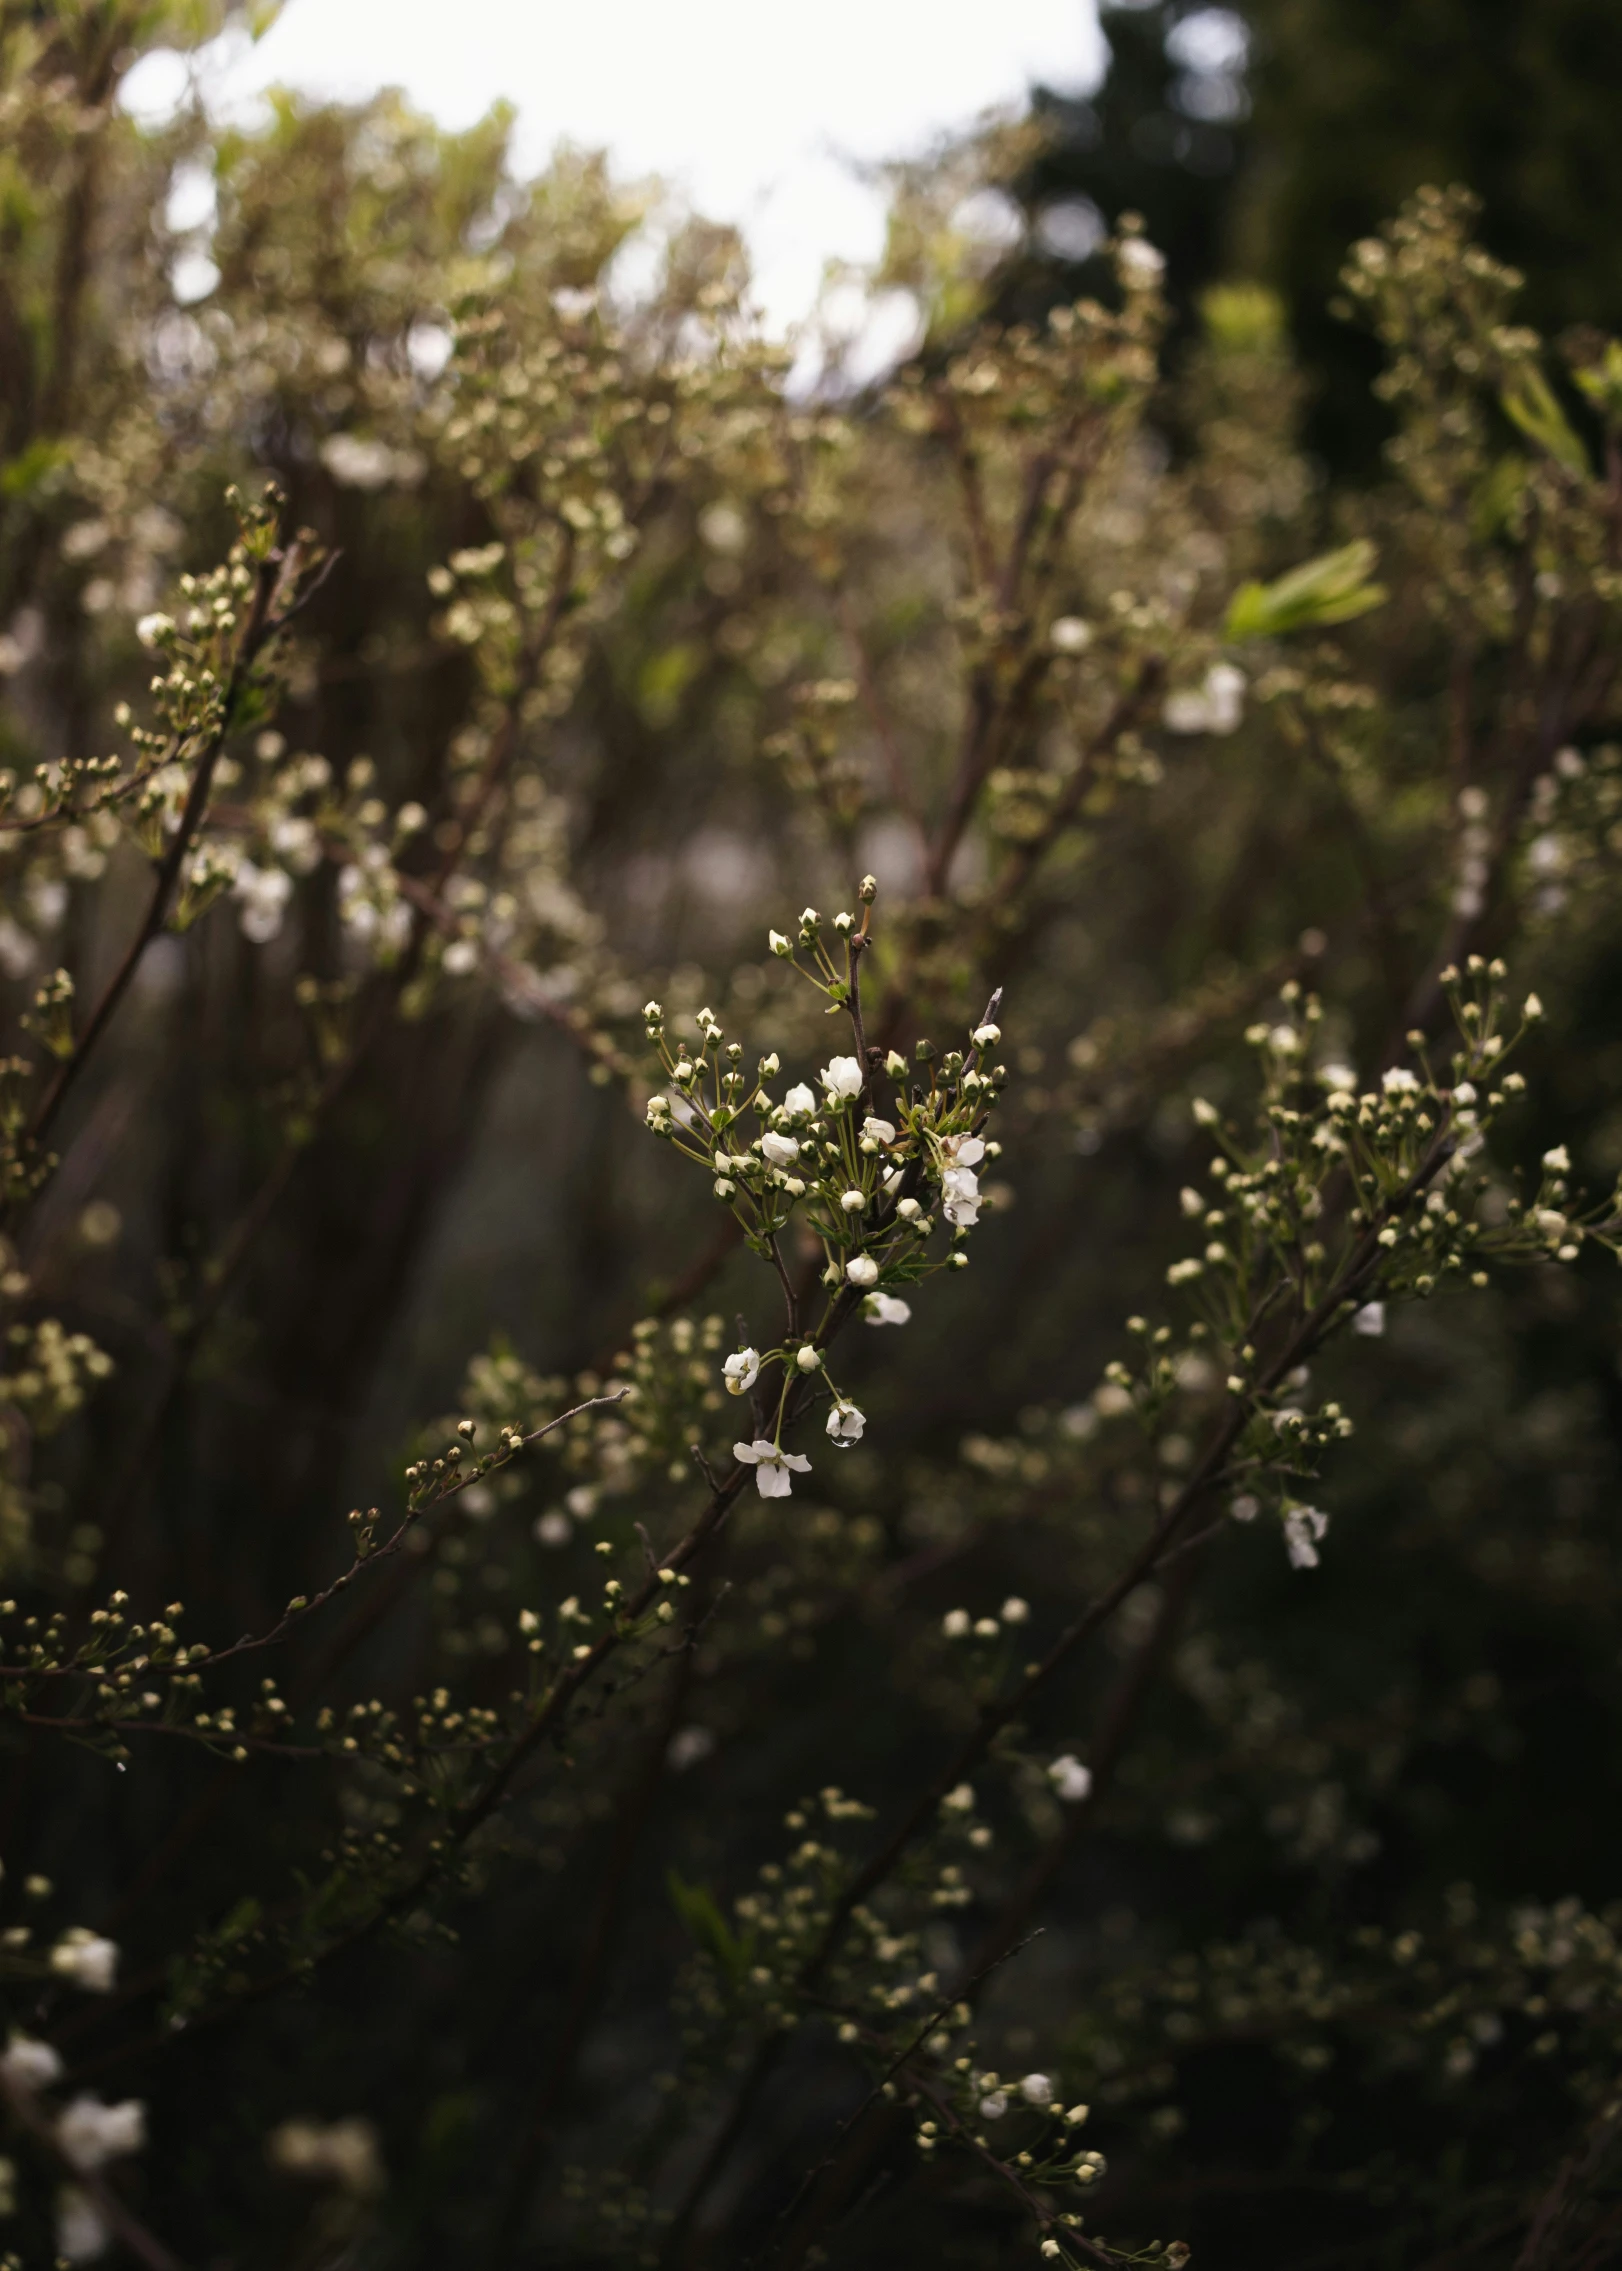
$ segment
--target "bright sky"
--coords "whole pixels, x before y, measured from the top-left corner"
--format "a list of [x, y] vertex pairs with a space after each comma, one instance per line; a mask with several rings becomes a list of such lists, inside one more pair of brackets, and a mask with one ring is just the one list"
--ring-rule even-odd
[[[754, 248], [760, 299], [777, 324], [808, 310], [826, 258], [870, 260], [881, 248], [880, 202], [840, 161], [909, 155], [990, 105], [1019, 104], [1034, 80], [1076, 91], [1096, 82], [1103, 55], [1092, 0], [817, 0], [791, 8], [781, 0], [437, 0], [292, 0], [258, 48], [210, 51], [204, 65], [216, 99], [236, 107], [273, 82], [351, 98], [392, 82], [448, 126], [467, 125], [501, 96], [518, 107], [520, 164], [538, 167], [560, 137], [608, 149], [623, 174], [661, 173], [709, 215], [742, 223]], [[125, 96], [131, 110], [160, 113], [175, 102], [182, 76], [176, 57], [152, 56], [133, 72]]]

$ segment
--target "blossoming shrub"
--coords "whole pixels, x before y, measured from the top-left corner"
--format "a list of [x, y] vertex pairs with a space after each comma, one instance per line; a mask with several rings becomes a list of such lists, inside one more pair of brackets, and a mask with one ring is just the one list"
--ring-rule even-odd
[[6, 1363], [0, 1384], [3, 2245], [9, 2262], [661, 2264], [1602, 2261], [1618, 2215], [1619, 1844], [1602, 1774], [1622, 1713], [1615, 1672], [1618, 672], [1622, 346], [1529, 334], [1459, 192], [1429, 192], [1350, 258], [1346, 295], [1386, 346], [1389, 478], [1341, 496], [1294, 445], [1299, 392], [1272, 300], [1239, 284], [1209, 296], [1200, 341], [1166, 360], [1160, 255], [1127, 226], [1105, 296], [1005, 329], [966, 195], [1025, 147], [1002, 129], [902, 175], [881, 287], [916, 295], [923, 343], [882, 385], [854, 389], [831, 318], [820, 368], [761, 339], [736, 243], [570, 152], [533, 182], [508, 170], [501, 120], [445, 137], [395, 102], [136, 128], [118, 92], [143, 43], [204, 33], [215, 14], [92, 1], [0, 17], [8, 225], [0, 524], [0, 1146]]

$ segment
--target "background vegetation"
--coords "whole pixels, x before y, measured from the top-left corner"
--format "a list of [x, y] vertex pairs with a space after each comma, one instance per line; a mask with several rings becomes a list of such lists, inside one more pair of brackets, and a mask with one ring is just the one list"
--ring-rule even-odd
[[[207, 7], [0, 4], [0, 827], [6, 1174], [0, 1961], [17, 2048], [4, 2065], [14, 2258], [234, 2265], [950, 2263], [1169, 2260], [1254, 2266], [1602, 2265], [1620, 2232], [1616, 1261], [1579, 1221], [1622, 1171], [1617, 671], [1622, 482], [1613, 21], [1600, 6], [1111, 8], [1106, 87], [900, 168], [882, 285], [917, 293], [928, 335], [893, 385], [784, 392], [785, 356], [754, 333], [740, 245], [573, 151], [519, 182], [500, 119], [448, 136], [387, 95], [354, 110], [283, 100], [262, 129], [135, 128], [115, 98], [139, 53], [218, 28]], [[730, 1482], [723, 1357], [778, 1333], [779, 1288], [711, 1186], [649, 1135], [648, 997], [692, 1049], [699, 1008], [800, 1081], [853, 1040], [766, 943], [871, 876], [870, 1039], [959, 1051], [1001, 987], [998, 1108], [971, 1267], [915, 1289], [905, 1331], [851, 1329], [838, 1360], [868, 1431], [772, 1501]], [[1205, 1322], [1215, 1116], [1293, 1159], [1346, 1064], [1373, 1097], [1421, 1035], [1446, 1138], [1473, 1150], [1442, 970], [1476, 956], [1498, 1004], [1542, 996], [1464, 1228], [1438, 1210], [1357, 1291], [1387, 1305], [1239, 1404], [1254, 1432], [1215, 1460], [1241, 1337]], [[627, 1382], [638, 1391], [452, 1490], [451, 1467]], [[1170, 1509], [1185, 1526], [1099, 1630], [1066, 1642]], [[645, 1565], [695, 1536], [671, 1622], [624, 1617]], [[1054, 2125], [1028, 2075], [1092, 2110], [1052, 2188], [1036, 2173]], [[640, 227], [664, 230], [657, 282], [633, 297], [615, 257]], [[1286, 1549], [1299, 1490], [1331, 1517], [1314, 1567]]]

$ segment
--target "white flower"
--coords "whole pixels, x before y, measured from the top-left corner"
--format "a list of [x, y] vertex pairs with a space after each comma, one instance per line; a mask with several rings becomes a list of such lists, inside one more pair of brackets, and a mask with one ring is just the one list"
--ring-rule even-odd
[[841, 1208], [848, 1213], [855, 1214], [865, 1211], [867, 1203], [867, 1193], [855, 1187], [845, 1190], [841, 1197]]
[[478, 965], [478, 945], [473, 939], [460, 936], [445, 947], [441, 958], [443, 970], [452, 977], [469, 975]]
[[791, 1495], [791, 1471], [801, 1473], [810, 1471], [810, 1462], [805, 1456], [784, 1452], [778, 1445], [760, 1437], [750, 1444], [734, 1443], [733, 1454], [741, 1463], [755, 1466], [758, 1492], [763, 1499]]
[[136, 636], [144, 648], [153, 649], [163, 638], [172, 633], [176, 627], [173, 618], [160, 611], [142, 616], [136, 626]]
[[70, 1979], [78, 1986], [92, 1992], [110, 1992], [114, 1986], [119, 1953], [116, 1944], [81, 1927], [69, 1930], [51, 1952], [50, 1965], [53, 1972]]
[[784, 1169], [792, 1165], [798, 1158], [799, 1144], [795, 1139], [778, 1133], [769, 1132], [760, 1139], [762, 1153], [771, 1165]]
[[63, 2068], [59, 2055], [51, 2044], [14, 2032], [6, 2051], [0, 2057], [0, 2075], [8, 2085], [26, 2092], [48, 2087], [60, 2078]]
[[1077, 654], [1085, 651], [1091, 643], [1093, 635], [1091, 626], [1083, 619], [1075, 616], [1065, 616], [1056, 619], [1050, 627], [1049, 640], [1054, 651], [1065, 654]]
[[840, 1056], [832, 1059], [819, 1075], [830, 1105], [836, 1106], [854, 1099], [860, 1092], [863, 1085], [862, 1069], [857, 1059], [851, 1056]]
[[919, 1201], [914, 1198], [908, 1197], [897, 1202], [896, 1213], [904, 1221], [914, 1221], [922, 1214], [922, 1208]]
[[760, 1366], [759, 1353], [752, 1347], [745, 1347], [726, 1359], [722, 1368], [727, 1391], [734, 1395], [742, 1395], [752, 1387], [759, 1374]]
[[1071, 1754], [1065, 1754], [1051, 1762], [1047, 1772], [1057, 1795], [1065, 1804], [1083, 1803], [1091, 1793], [1092, 1775], [1090, 1770]]
[[1168, 730], [1179, 735], [1211, 734], [1226, 735], [1235, 732], [1243, 719], [1243, 698], [1247, 683], [1244, 673], [1231, 664], [1219, 662], [1210, 668], [1200, 688], [1171, 693], [1163, 706], [1163, 721]]
[[826, 1432], [835, 1445], [842, 1448], [860, 1440], [865, 1426], [865, 1416], [859, 1408], [844, 1398], [837, 1399], [827, 1415]]
[[1357, 1075], [1354, 1069], [1340, 1062], [1321, 1067], [1317, 1077], [1327, 1090], [1337, 1093], [1355, 1091], [1357, 1086]]
[[1534, 992], [1528, 994], [1523, 1005], [1523, 1019], [1529, 1023], [1541, 1020], [1545, 1013], [1539, 996]]
[[971, 1630], [971, 1620], [966, 1609], [958, 1608], [946, 1613], [942, 1621], [942, 1632], [945, 1637], [952, 1640], [967, 1638]]
[[1410, 1093], [1418, 1090], [1419, 1082], [1412, 1070], [1402, 1067], [1387, 1068], [1382, 1077], [1382, 1088], [1386, 1094]]
[[1319, 1566], [1320, 1558], [1316, 1545], [1327, 1532], [1329, 1521], [1327, 1514], [1308, 1506], [1295, 1506], [1286, 1511], [1284, 1523], [1288, 1556], [1292, 1568], [1303, 1569]]
[[1368, 1337], [1380, 1337], [1385, 1332], [1385, 1304], [1381, 1301], [1373, 1301], [1363, 1305], [1353, 1314], [1352, 1325], [1354, 1333]]
[[1001, 1030], [995, 1023], [987, 1023], [975, 1028], [970, 1037], [977, 1049], [994, 1048], [1001, 1038]]
[[795, 1359], [797, 1367], [802, 1373], [811, 1374], [821, 1369], [823, 1360], [820, 1351], [811, 1344], [804, 1344], [797, 1350]]
[[1028, 1621], [1030, 1613], [1028, 1602], [1017, 1596], [1010, 1596], [1004, 1603], [1000, 1612], [1001, 1621], [1007, 1625], [1021, 1625]]
[[233, 895], [243, 903], [238, 927], [252, 943], [269, 943], [281, 930], [285, 908], [293, 890], [292, 878], [281, 868], [260, 868], [246, 858], [240, 862], [232, 887]]
[[948, 1168], [942, 1179], [943, 1212], [950, 1223], [957, 1227], [970, 1227], [976, 1223], [980, 1204], [977, 1177], [971, 1169], [960, 1167]]
[[1233, 1519], [1242, 1523], [1247, 1523], [1255, 1519], [1260, 1509], [1260, 1501], [1255, 1495], [1248, 1493], [1241, 1493], [1232, 1500], [1229, 1507], [1229, 1513]]
[[783, 1109], [786, 1115], [792, 1119], [809, 1117], [816, 1111], [816, 1099], [808, 1084], [800, 1083], [791, 1087], [785, 1095]]
[[76, 2169], [92, 2171], [116, 2157], [141, 2150], [145, 2143], [145, 2104], [133, 2099], [110, 2104], [83, 2093], [71, 2100], [59, 2117], [55, 2129], [56, 2142], [65, 2159]]
[[940, 1139], [939, 1147], [942, 1159], [947, 1167], [973, 1168], [979, 1165], [985, 1156], [985, 1144], [981, 1138], [973, 1136], [951, 1136]]
[[1149, 289], [1158, 284], [1165, 271], [1165, 258], [1159, 250], [1141, 238], [1130, 237], [1120, 244], [1117, 256], [1123, 279], [1131, 288]]
[[58, 2255], [70, 2264], [92, 2263], [104, 2254], [111, 2242], [112, 2233], [94, 2202], [79, 2186], [62, 2187], [57, 2199], [56, 2242]]
[[780, 1057], [773, 1050], [760, 1060], [759, 1072], [762, 1079], [774, 1078], [780, 1069]]
[[845, 1276], [850, 1283], [862, 1287], [875, 1285], [879, 1275], [879, 1265], [873, 1257], [863, 1254], [857, 1254], [845, 1266]]
[[876, 1116], [870, 1115], [864, 1119], [862, 1130], [863, 1137], [886, 1145], [894, 1142], [897, 1132], [895, 1124]]
[[1051, 2080], [1047, 2075], [1034, 2071], [1022, 2079], [1019, 2085], [1021, 2094], [1028, 2103], [1039, 2106], [1051, 2104], [1054, 2092]]
[[1007, 2095], [999, 2091], [980, 2099], [978, 2110], [981, 2118], [987, 2121], [995, 2121], [1003, 2117], [1008, 2109]]
[[778, 933], [774, 928], [768, 931], [768, 943], [771, 954], [780, 958], [788, 957], [792, 952], [791, 942], [782, 934]]
[[1542, 1159], [1542, 1167], [1547, 1171], [1558, 1174], [1564, 1174], [1570, 1172], [1570, 1160], [1566, 1146], [1560, 1145], [1544, 1152]]
[[882, 1292], [876, 1292], [867, 1296], [863, 1305], [867, 1322], [871, 1325], [904, 1325], [911, 1319], [910, 1305], [905, 1301]]

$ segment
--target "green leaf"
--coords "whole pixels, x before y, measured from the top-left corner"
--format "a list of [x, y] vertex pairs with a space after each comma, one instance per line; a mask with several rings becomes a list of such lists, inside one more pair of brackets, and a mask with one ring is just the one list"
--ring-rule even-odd
[[1586, 481], [1592, 475], [1587, 449], [1570, 425], [1546, 378], [1532, 365], [1522, 367], [1501, 394], [1502, 407], [1509, 418], [1525, 436], [1575, 476]]
[[1233, 597], [1225, 624], [1225, 637], [1231, 642], [1279, 636], [1295, 630], [1325, 626], [1352, 620], [1385, 602], [1386, 588], [1368, 579], [1377, 561], [1374, 545], [1361, 539], [1307, 562], [1270, 583], [1248, 582]]
[[667, 1871], [667, 1884], [673, 1904], [687, 1931], [698, 1944], [713, 1954], [727, 1976], [734, 1981], [740, 1980], [752, 1956], [752, 1939], [733, 1934], [712, 1895], [705, 1886], [687, 1883], [673, 1867]]

